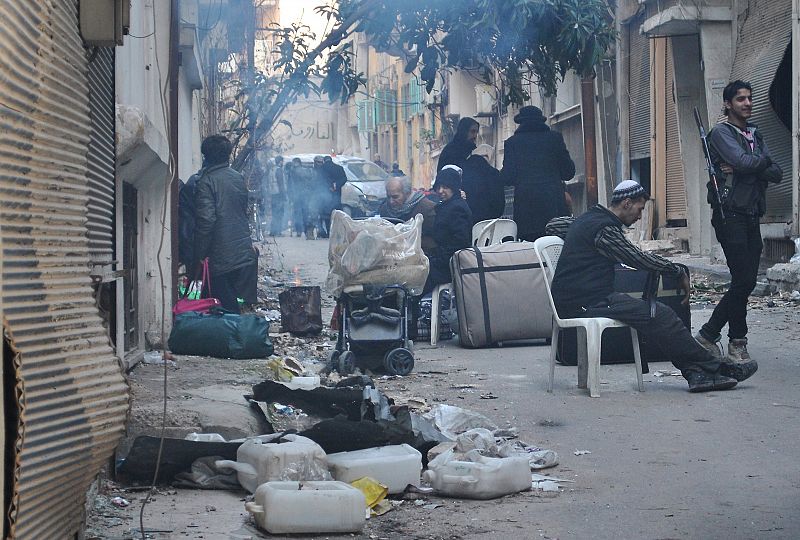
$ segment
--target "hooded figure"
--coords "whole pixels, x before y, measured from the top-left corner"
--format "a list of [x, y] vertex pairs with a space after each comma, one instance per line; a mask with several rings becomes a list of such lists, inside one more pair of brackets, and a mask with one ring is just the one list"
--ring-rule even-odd
[[466, 201], [471, 210], [474, 223], [485, 220], [499, 218], [503, 213], [505, 206], [505, 194], [504, 187], [500, 178], [500, 172], [491, 165], [490, 160], [494, 153], [493, 147], [487, 144], [481, 144], [473, 151], [471, 156], [466, 161], [463, 168], [462, 189], [466, 195]]
[[545, 118], [539, 108], [532, 106], [525, 106], [513, 119], [519, 125], [514, 135], [505, 141], [503, 168], [501, 172], [501, 178], [504, 184], [515, 186], [514, 201], [514, 219], [518, 227], [519, 239], [533, 241], [544, 234], [545, 226], [550, 219], [568, 214], [565, 198], [565, 182], [575, 175], [575, 167], [560, 133], [552, 131], [545, 123]]
[[471, 231], [473, 223], [471, 211], [465, 200], [461, 197], [462, 179], [462, 171], [455, 165], [446, 165], [437, 175], [433, 188], [440, 197], [441, 201], [436, 208], [436, 223], [433, 235], [437, 246], [430, 257], [430, 272], [425, 288], [425, 292], [432, 290], [435, 285], [452, 282], [450, 270], [450, 259], [455, 252], [471, 245]]
[[437, 174], [446, 165], [456, 165], [462, 170], [467, 159], [476, 147], [476, 142], [479, 131], [479, 123], [471, 117], [465, 117], [460, 119], [453, 139], [443, 149], [440, 155], [437, 166]]

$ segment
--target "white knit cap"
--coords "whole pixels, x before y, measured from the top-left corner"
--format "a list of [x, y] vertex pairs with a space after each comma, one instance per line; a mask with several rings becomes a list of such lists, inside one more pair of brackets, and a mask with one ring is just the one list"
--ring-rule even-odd
[[640, 184], [632, 180], [624, 180], [617, 185], [613, 191], [611, 202], [614, 203], [621, 201], [627, 198], [634, 199], [646, 194], [646, 192]]
[[449, 164], [442, 167], [442, 170], [447, 169], [452, 169], [454, 170], [461, 176], [463, 173], [462, 169], [456, 165], [452, 164]]

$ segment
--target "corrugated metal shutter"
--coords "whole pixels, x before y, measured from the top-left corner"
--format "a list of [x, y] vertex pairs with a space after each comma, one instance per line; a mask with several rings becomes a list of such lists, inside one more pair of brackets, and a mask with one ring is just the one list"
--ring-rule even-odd
[[86, 224], [88, 203], [87, 152], [90, 135], [85, 51], [78, 33], [76, 0], [56, 0], [49, 2], [0, 2], [0, 69], [4, 78], [0, 91], [0, 221], [3, 253], [2, 305], [11, 339], [19, 354], [20, 426], [15, 448], [15, 470], [9, 510], [10, 536], [22, 539], [64, 538], [73, 536], [80, 528], [87, 486], [111, 454], [123, 432], [129, 392], [94, 303], [88, 269], [89, 253]]
[[671, 39], [666, 39], [666, 93], [665, 98], [666, 108], [665, 112], [666, 148], [666, 220], [675, 220], [686, 219], [687, 201], [683, 167], [680, 146], [680, 138], [677, 115], [676, 96], [674, 86], [674, 67], [671, 46]]
[[628, 25], [629, 45], [629, 79], [628, 94], [630, 111], [629, 115], [630, 159], [642, 159], [650, 156], [651, 135], [650, 122], [650, 86], [651, 74], [649, 41], [639, 30], [644, 21], [644, 13], [632, 18]]
[[[88, 72], [90, 103], [90, 119], [91, 127], [88, 151], [88, 184], [89, 188], [88, 223], [89, 254], [92, 263], [96, 265], [109, 265], [114, 259], [115, 175], [115, 124], [114, 47], [98, 47], [91, 50]], [[114, 270], [109, 266], [104, 270]]]
[[753, 89], [753, 114], [750, 121], [757, 125], [769, 148], [773, 158], [784, 170], [783, 183], [770, 186], [767, 193], [767, 214], [764, 221], [788, 221], [792, 219], [792, 145], [790, 132], [781, 122], [770, 105], [769, 92], [778, 67], [791, 40], [791, 0], [750, 0], [749, 7], [740, 18], [739, 23], [741, 28], [731, 80], [742, 79], [750, 82]]

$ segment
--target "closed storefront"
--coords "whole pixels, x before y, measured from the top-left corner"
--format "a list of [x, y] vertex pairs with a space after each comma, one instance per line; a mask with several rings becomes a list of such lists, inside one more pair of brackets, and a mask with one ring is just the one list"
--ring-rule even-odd
[[781, 69], [782, 63], [791, 66], [790, 46], [792, 27], [791, 15], [792, 9], [791, 0], [750, 0], [749, 7], [739, 17], [739, 33], [731, 80], [742, 79], [750, 82], [753, 88], [753, 114], [751, 120], [756, 125], [766, 141], [774, 160], [781, 166], [784, 172], [783, 181], [780, 185], [771, 185], [768, 190], [766, 222], [787, 222], [792, 220], [792, 151], [790, 110], [782, 110], [781, 102], [791, 102], [789, 95], [792, 89], [790, 74], [792, 69]]
[[110, 171], [87, 159], [92, 147], [114, 148], [107, 131], [94, 135], [90, 111], [89, 63], [93, 49], [84, 47], [78, 32], [76, 0], [58, 0], [50, 2], [0, 2], [0, 60], [3, 77], [0, 93], [0, 202], [0, 230], [2, 249], [2, 298], [4, 321], [4, 388], [14, 390], [4, 404], [7, 444], [5, 479], [7, 537], [36, 539], [73, 537], [80, 529], [87, 487], [108, 459], [123, 432], [129, 393], [95, 302], [90, 273], [91, 262], [113, 253], [113, 236], [109, 236], [112, 194], [104, 183]]

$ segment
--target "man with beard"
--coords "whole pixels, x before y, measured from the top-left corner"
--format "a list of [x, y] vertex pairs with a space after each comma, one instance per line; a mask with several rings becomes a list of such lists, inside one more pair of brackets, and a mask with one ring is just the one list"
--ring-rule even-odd
[[413, 192], [411, 181], [408, 177], [392, 177], [385, 181], [386, 198], [378, 209], [378, 215], [384, 218], [396, 219], [407, 221], [419, 213], [423, 217], [421, 247], [428, 256], [436, 245], [433, 237], [436, 212], [436, 203], [427, 198], [422, 191]]

